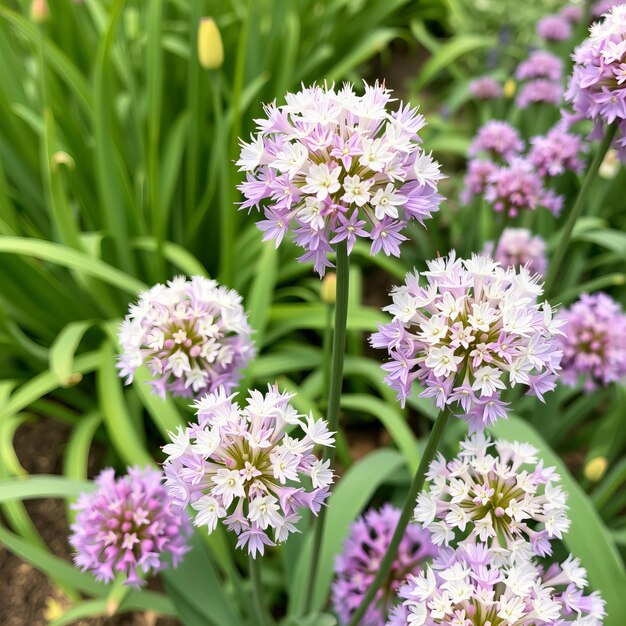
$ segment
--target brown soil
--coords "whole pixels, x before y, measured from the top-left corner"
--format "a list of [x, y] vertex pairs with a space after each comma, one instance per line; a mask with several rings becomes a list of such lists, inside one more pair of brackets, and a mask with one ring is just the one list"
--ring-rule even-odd
[[[0, 545], [0, 626], [45, 626], [51, 618], [57, 617], [70, 605], [63, 593], [35, 568], [11, 554], [4, 546]], [[31, 474], [57, 474], [61, 472], [62, 455], [70, 429], [53, 421], [42, 420], [31, 424], [25, 424], [17, 430], [14, 442], [16, 451], [21, 464]], [[61, 500], [43, 499], [25, 502], [25, 506], [37, 529], [50, 549], [56, 555], [71, 561], [71, 551], [67, 542], [68, 528], [64, 504]], [[176, 626], [180, 623], [173, 619], [157, 618], [151, 614], [132, 613], [108, 618], [83, 619], [75, 623], [79, 626]], [[90, 460], [90, 474], [98, 472], [100, 468], [98, 460], [101, 456], [96, 448]]]

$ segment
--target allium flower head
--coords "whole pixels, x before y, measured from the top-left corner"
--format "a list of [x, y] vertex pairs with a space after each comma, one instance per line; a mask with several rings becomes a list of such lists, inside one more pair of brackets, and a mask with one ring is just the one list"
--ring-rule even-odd
[[573, 24], [577, 24], [582, 20], [583, 16], [583, 7], [578, 5], [566, 5], [559, 11], [559, 15], [564, 19]]
[[575, 111], [580, 116], [593, 120], [599, 125], [603, 122], [609, 124], [615, 121], [619, 124], [622, 136], [617, 143], [623, 149], [625, 144], [626, 114], [626, 4], [614, 8], [604, 16], [604, 20], [596, 23], [591, 27], [589, 36], [581, 45], [576, 48], [572, 57], [574, 61], [573, 72], [565, 96], [572, 104]]
[[587, 585], [586, 572], [578, 560], [570, 556], [561, 564], [556, 563], [545, 568], [533, 560], [520, 561], [510, 565], [498, 561], [497, 554], [483, 546], [471, 546], [451, 553], [447, 561], [434, 564], [418, 574], [409, 576], [406, 584], [401, 587], [399, 595], [404, 602], [393, 611], [387, 624], [393, 626], [540, 626], [601, 626], [605, 613], [604, 602], [597, 592], [585, 595], [584, 590]]
[[242, 142], [241, 157], [237, 163], [247, 174], [247, 180], [239, 187], [245, 198], [241, 208], [263, 207], [265, 218], [257, 224], [264, 233], [263, 240], [274, 240], [277, 247], [289, 229], [293, 232], [295, 243], [307, 251], [299, 260], [313, 262], [315, 269], [321, 276], [331, 264], [327, 257], [332, 245], [346, 239], [349, 254], [358, 238], [371, 239], [371, 252], [399, 256], [399, 246], [406, 238], [403, 231], [408, 221], [415, 219], [421, 224], [437, 210], [442, 198], [437, 192], [438, 181], [443, 178], [438, 164], [422, 147], [419, 133], [426, 123], [417, 110], [401, 103], [396, 111], [389, 112], [386, 107], [392, 100], [390, 91], [376, 83], [373, 87], [365, 84], [365, 94], [359, 97], [347, 83], [340, 89], [314, 86], [286, 96], [286, 104], [278, 107], [273, 103], [266, 107], [266, 118], [257, 120], [258, 131], [250, 143]]
[[597, 18], [603, 17], [607, 13], [612, 9], [617, 6], [623, 4], [623, 0], [599, 0], [593, 4], [591, 8], [591, 13], [592, 17]]
[[583, 170], [583, 163], [579, 157], [581, 150], [581, 140], [578, 135], [567, 132], [559, 126], [555, 126], [544, 136], [537, 136], [530, 138], [531, 147], [528, 158], [541, 176], [556, 176], [568, 170], [579, 173]]
[[119, 339], [122, 349], [118, 365], [121, 376], [125, 376], [127, 385], [132, 382], [134, 371], [144, 363], [149, 368], [154, 380], [150, 382], [152, 389], [162, 397], [169, 391], [175, 395], [187, 397], [206, 391], [212, 391], [222, 386], [229, 392], [240, 379], [242, 369], [254, 355], [254, 346], [251, 337], [252, 331], [241, 303], [242, 299], [238, 293], [200, 275], [187, 280], [183, 277], [177, 277], [166, 284], [158, 284], [140, 294], [138, 304], [130, 306], [130, 311], [120, 326]]
[[570, 38], [572, 34], [572, 31], [570, 23], [564, 16], [554, 14], [552, 15], [548, 15], [540, 19], [537, 24], [537, 35], [546, 41], [562, 41]]
[[493, 78], [486, 76], [484, 76], [472, 81], [469, 86], [470, 93], [477, 99], [482, 100], [490, 100], [500, 98], [502, 95], [502, 87], [498, 81]]
[[562, 196], [554, 194], [551, 190], [545, 188], [542, 179], [529, 161], [522, 157], [512, 159], [509, 164], [496, 168], [488, 178], [485, 190], [485, 199], [490, 202], [496, 212], [500, 213], [506, 211], [510, 217], [516, 217], [522, 212], [535, 210], [540, 207], [545, 207], [557, 216], [561, 212], [563, 200]]
[[447, 258], [440, 258], [428, 263], [428, 271], [422, 273], [427, 282], [422, 287], [417, 271], [407, 275], [405, 284], [392, 290], [393, 304], [384, 309], [393, 314], [393, 321], [384, 325], [370, 338], [373, 347], [386, 349], [391, 360], [382, 367], [387, 373], [385, 380], [396, 391], [403, 404], [409, 394], [412, 382], [417, 379], [425, 388], [421, 397], [434, 397], [440, 410], [449, 405], [460, 412], [473, 430], [479, 430], [507, 415], [507, 407], [500, 397], [502, 390], [520, 384], [529, 386], [528, 394], [542, 398], [544, 392], [554, 389], [561, 355], [554, 340], [559, 326], [552, 318], [552, 310], [548, 303], [538, 304], [536, 298], [542, 294], [542, 286], [524, 269], [504, 269], [489, 257], [473, 255], [469, 260], [458, 259], [452, 251]]
[[557, 105], [561, 103], [563, 96], [563, 89], [560, 83], [541, 78], [532, 80], [523, 85], [518, 94], [516, 100], [516, 104], [520, 109], [524, 109], [533, 104], [542, 103]]
[[491, 157], [500, 157], [507, 160], [523, 151], [524, 145], [519, 135], [518, 131], [505, 121], [493, 120], [488, 122], [479, 129], [470, 146], [468, 151], [471, 156], [475, 155], [479, 153], [485, 153]]
[[563, 72], [563, 63], [561, 59], [550, 52], [538, 50], [531, 53], [527, 59], [518, 65], [516, 72], [516, 79], [523, 80], [534, 78], [544, 78], [556, 81], [561, 81]]
[[517, 269], [525, 267], [533, 275], [544, 276], [547, 268], [547, 259], [545, 253], [546, 243], [538, 234], [533, 236], [530, 230], [522, 228], [504, 228], [494, 255], [493, 248], [493, 242], [486, 242], [484, 253], [491, 255], [503, 267], [511, 267]]
[[475, 158], [468, 161], [467, 172], [463, 181], [464, 187], [461, 193], [461, 200], [463, 204], [469, 203], [475, 196], [482, 195], [486, 188], [488, 182], [492, 175], [497, 171], [498, 167], [493, 161]]
[[[328, 461], [320, 461], [313, 453], [315, 446], [333, 446], [335, 433], [328, 432], [327, 421], [299, 414], [289, 403], [294, 394], [279, 393], [278, 388], [269, 386], [267, 394], [251, 390], [245, 406], [241, 407], [222, 388], [195, 401], [199, 421], [171, 435], [172, 442], [162, 448], [168, 457], [164, 465], [167, 489], [176, 506], [191, 505], [196, 512], [194, 525], [207, 527], [209, 534], [213, 532], [220, 520], [238, 536], [237, 548], [247, 547], [249, 555], [264, 554], [264, 546], [284, 542], [292, 532], [297, 532], [295, 524], [300, 520], [299, 509], [306, 508], [317, 514], [328, 496], [333, 477]], [[305, 434], [300, 437], [296, 436], [296, 426]]]
[[[342, 623], [347, 623], [360, 604], [369, 586], [373, 581], [400, 517], [400, 510], [386, 503], [380, 510], [372, 509], [352, 524], [341, 555], [336, 558], [335, 570], [336, 578], [332, 590], [334, 608]], [[437, 555], [438, 551], [431, 541], [429, 533], [416, 524], [409, 524], [399, 547], [396, 558], [386, 579], [384, 588], [379, 589], [365, 616], [361, 622], [362, 626], [384, 626], [389, 603], [396, 594], [401, 582], [410, 574], [417, 574], [425, 566], [425, 561]]]
[[73, 507], [77, 512], [75, 523], [71, 527], [70, 543], [75, 550], [74, 563], [84, 571], [88, 570], [94, 573], [99, 581], [110, 582], [119, 574], [127, 576], [124, 584], [138, 587], [144, 584], [143, 575], [154, 573], [167, 567], [170, 561], [174, 567], [178, 564], [187, 550], [186, 537], [191, 530], [185, 512], [171, 506], [160, 472], [149, 468], [142, 469], [129, 467], [127, 475], [117, 479], [113, 469], [104, 470], [96, 479], [97, 490], [92, 493], [83, 493]]
[[537, 458], [537, 450], [529, 444], [498, 440], [494, 443], [480, 432], [461, 442], [461, 454], [448, 464], [441, 454], [431, 463], [427, 476], [430, 486], [418, 495], [414, 518], [431, 532], [434, 544], [455, 547], [460, 543], [479, 542], [495, 550], [512, 561], [532, 555], [544, 556], [552, 554], [551, 540], [561, 539], [571, 524], [566, 513], [565, 495], [556, 484], [560, 479], [553, 468], [545, 468]]
[[590, 295], [584, 294], [569, 308], [561, 310], [560, 319], [565, 322], [563, 336], [558, 339], [563, 353], [563, 380], [567, 385], [574, 386], [582, 379], [585, 390], [590, 391], [600, 386], [604, 386], [626, 376], [626, 317], [620, 305], [604, 292]]

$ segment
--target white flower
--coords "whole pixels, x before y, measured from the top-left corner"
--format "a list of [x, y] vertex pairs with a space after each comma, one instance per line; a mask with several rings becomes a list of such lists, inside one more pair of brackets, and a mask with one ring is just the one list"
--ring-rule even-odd
[[293, 142], [286, 142], [283, 146], [282, 150], [277, 153], [276, 157], [269, 165], [281, 172], [286, 172], [291, 180], [303, 167], [307, 160], [308, 156], [308, 151], [301, 143]]
[[219, 432], [213, 428], [205, 428], [201, 430], [195, 431], [195, 441], [191, 447], [193, 452], [202, 456], [206, 457], [212, 454], [218, 448], [220, 441]]
[[491, 396], [495, 393], [497, 389], [502, 389], [506, 388], [505, 384], [499, 379], [503, 372], [497, 368], [489, 366], [484, 366], [476, 370], [474, 383], [472, 385], [472, 389], [476, 390], [480, 389], [481, 396]]
[[279, 511], [278, 500], [274, 497], [269, 495], [267, 496], [259, 496], [250, 501], [248, 516], [249, 520], [257, 523], [260, 528], [264, 530], [269, 526], [275, 527], [281, 523], [282, 519], [278, 512]]
[[431, 368], [435, 376], [446, 376], [457, 371], [457, 366], [464, 358], [460, 356], [455, 356], [453, 349], [447, 346], [441, 346], [439, 347], [433, 347], [428, 350], [426, 361], [426, 367]]
[[328, 487], [333, 481], [333, 473], [330, 467], [330, 460], [323, 461], [318, 459], [312, 464], [311, 475], [312, 483], [314, 488]]
[[229, 507], [235, 497], [241, 498], [245, 497], [245, 493], [243, 479], [238, 471], [221, 468], [216, 473], [211, 480], [217, 486], [213, 489], [213, 493], [222, 497], [223, 504], [225, 508]]
[[364, 205], [369, 201], [370, 197], [369, 189], [375, 181], [371, 179], [365, 180], [361, 180], [357, 174], [353, 176], [346, 176], [343, 182], [343, 187], [345, 192], [341, 199], [350, 204], [354, 203], [359, 207]]
[[422, 153], [416, 157], [413, 168], [414, 174], [417, 181], [422, 185], [427, 185], [433, 188], [436, 188], [437, 181], [445, 177], [440, 171], [440, 164], [432, 159], [432, 153], [426, 154], [423, 150]]
[[326, 163], [320, 164], [312, 164], [306, 177], [306, 183], [301, 189], [307, 193], [316, 194], [317, 200], [322, 201], [326, 199], [328, 195], [336, 192], [340, 189], [339, 176], [341, 172], [341, 168], [337, 167], [331, 170]]
[[320, 230], [324, 228], [325, 222], [323, 215], [321, 213], [324, 208], [324, 206], [322, 202], [310, 196], [306, 196], [303, 207], [299, 210], [298, 215], [299, 218], [302, 222], [307, 223], [315, 230]]
[[179, 457], [187, 451], [190, 445], [190, 440], [188, 431], [179, 426], [176, 433], [169, 432], [168, 435], [172, 441], [164, 446], [162, 447], [164, 453], [171, 458], [175, 459]]
[[256, 139], [253, 135], [249, 144], [243, 141], [240, 142], [242, 149], [240, 158], [236, 163], [239, 167], [239, 171], [251, 171], [261, 164], [263, 157], [265, 148], [261, 134], [257, 134]]
[[375, 215], [376, 219], [381, 220], [386, 216], [396, 219], [399, 217], [398, 208], [402, 206], [407, 202], [408, 198], [397, 191], [392, 183], [387, 183], [385, 188], [379, 188], [371, 199], [371, 203], [375, 208]]
[[198, 526], [207, 526], [209, 534], [213, 532], [217, 525], [218, 521], [226, 515], [226, 511], [215, 497], [208, 495], [204, 495], [192, 504], [192, 507], [198, 512], [193, 523]]
[[306, 422], [301, 421], [299, 422], [307, 437], [315, 444], [323, 446], [332, 446], [334, 442], [334, 432], [329, 432], [327, 421], [319, 419], [317, 421], [310, 412], [306, 417]]

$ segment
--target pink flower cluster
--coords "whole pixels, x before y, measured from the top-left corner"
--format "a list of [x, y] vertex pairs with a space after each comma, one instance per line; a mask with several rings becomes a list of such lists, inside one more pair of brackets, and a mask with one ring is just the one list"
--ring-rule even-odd
[[[335, 571], [336, 578], [332, 588], [332, 600], [335, 611], [343, 623], [348, 623], [353, 613], [360, 605], [364, 595], [374, 578], [390, 542], [400, 516], [400, 510], [386, 503], [380, 510], [372, 509], [352, 524], [341, 554], [336, 558]], [[426, 561], [438, 554], [438, 550], [432, 543], [428, 531], [422, 530], [418, 524], [409, 524], [399, 546], [397, 554], [383, 588], [379, 589], [365, 616], [360, 623], [364, 626], [384, 626], [386, 613], [402, 581], [410, 574], [418, 574], [424, 566]]]
[[596, 23], [591, 27], [589, 36], [573, 53], [574, 67], [566, 93], [566, 99], [571, 102], [578, 117], [593, 120], [599, 127], [603, 123], [610, 124], [615, 122], [619, 125], [621, 136], [617, 141], [623, 159], [626, 146], [626, 50], [626, 4], [614, 8], [604, 16], [603, 20]]
[[[250, 390], [246, 405], [242, 407], [221, 389], [196, 401], [198, 421], [170, 436], [173, 441], [162, 448], [168, 457], [164, 465], [165, 485], [175, 506], [182, 507], [189, 505], [196, 511], [194, 525], [206, 527], [210, 535], [221, 521], [238, 536], [237, 548], [247, 547], [249, 555], [263, 554], [266, 545], [272, 546], [285, 541], [290, 534], [297, 531], [296, 525], [300, 518], [299, 509], [307, 508], [316, 515], [325, 503], [333, 477], [329, 461], [319, 460], [313, 453], [316, 446], [333, 446], [335, 433], [328, 432], [326, 421], [298, 414], [289, 401], [293, 396], [270, 386], [266, 394]], [[301, 437], [296, 436], [297, 428], [305, 434]]]
[[589, 391], [626, 377], [626, 317], [620, 305], [604, 292], [590, 295], [584, 293], [576, 303], [560, 312], [560, 318], [564, 323], [564, 335], [558, 339], [563, 353], [562, 366], [563, 381], [568, 385], [574, 386], [582, 380], [585, 391]]
[[537, 78], [543, 78], [559, 82], [563, 79], [563, 63], [561, 59], [553, 54], [546, 51], [538, 50], [531, 53], [528, 58], [519, 64], [516, 70], [516, 79], [523, 80]]
[[415, 379], [423, 386], [422, 397], [434, 397], [440, 410], [447, 405], [455, 407], [473, 430], [479, 430], [507, 416], [507, 406], [500, 395], [507, 387], [522, 384], [529, 388], [528, 393], [543, 399], [543, 394], [554, 389], [561, 355], [555, 340], [560, 324], [552, 319], [552, 310], [548, 303], [537, 304], [542, 288], [526, 269], [502, 268], [489, 257], [473, 255], [471, 259], [461, 261], [453, 252], [447, 257], [428, 262], [428, 271], [422, 273], [426, 283], [421, 285], [418, 271], [407, 275], [405, 284], [392, 291], [393, 304], [385, 308], [394, 316], [390, 323], [381, 326], [371, 339], [373, 347], [386, 349], [391, 360], [382, 367], [387, 372], [386, 383], [396, 390], [403, 404]]
[[139, 302], [130, 306], [130, 311], [120, 326], [119, 337], [122, 352], [118, 360], [118, 367], [127, 384], [132, 382], [135, 369], [146, 363], [154, 379], [150, 383], [154, 392], [164, 398], [168, 391], [178, 396], [188, 397], [223, 386], [227, 390], [233, 389], [241, 377], [241, 371], [255, 354], [251, 330], [239, 294], [220, 285], [215, 281], [199, 276], [187, 280], [180, 275], [165, 285], [157, 284], [139, 295]]
[[537, 24], [537, 33], [540, 38], [549, 42], [554, 42], [563, 41], [569, 39], [572, 34], [571, 23], [567, 17], [559, 14], [553, 14], [542, 17]]
[[468, 150], [468, 154], [472, 156], [483, 153], [492, 158], [496, 159], [500, 157], [506, 160], [520, 153], [524, 148], [524, 144], [520, 136], [518, 131], [506, 122], [497, 120], [492, 120], [480, 127], [472, 141]]
[[127, 578], [123, 583], [137, 588], [145, 583], [143, 576], [166, 568], [169, 560], [175, 567], [188, 549], [186, 538], [191, 528], [184, 511], [174, 509], [171, 505], [159, 470], [128, 468], [128, 474], [116, 480], [114, 469], [104, 470], [96, 479], [97, 490], [93, 493], [83, 493], [73, 507], [77, 512], [76, 519], [71, 528], [70, 542], [75, 552], [74, 561], [77, 567], [93, 572], [99, 581], [111, 582], [119, 573]]
[[583, 148], [580, 136], [566, 132], [561, 126], [557, 125], [550, 130], [545, 136], [535, 136], [530, 139], [531, 147], [528, 155], [528, 159], [541, 176], [557, 176], [568, 170], [579, 174], [584, 166], [579, 156]]
[[546, 103], [557, 106], [561, 103], [563, 95], [563, 89], [560, 82], [557, 83], [547, 79], [540, 78], [530, 81], [523, 85], [518, 94], [516, 100], [516, 104], [520, 109], [524, 109], [533, 104]]
[[492, 100], [500, 98], [502, 95], [502, 87], [496, 79], [487, 76], [483, 76], [472, 81], [469, 86], [469, 91], [476, 99], [483, 100]]
[[493, 242], [487, 242], [483, 252], [491, 256], [503, 267], [511, 267], [516, 269], [525, 268], [533, 275], [545, 276], [547, 266], [547, 260], [545, 252], [546, 245], [544, 240], [538, 235], [533, 235], [530, 230], [522, 228], [504, 228], [494, 254]]
[[400, 244], [407, 238], [403, 233], [408, 221], [415, 220], [421, 224], [437, 210], [442, 198], [437, 192], [438, 181], [443, 178], [438, 164], [422, 147], [419, 133], [426, 123], [417, 110], [400, 103], [396, 111], [390, 112], [386, 108], [392, 100], [390, 91], [376, 83], [373, 87], [365, 84], [365, 93], [359, 97], [347, 83], [340, 89], [314, 86], [286, 96], [286, 104], [278, 107], [273, 103], [266, 107], [266, 118], [257, 120], [258, 130], [249, 143], [243, 142], [239, 166], [248, 176], [240, 188], [245, 198], [241, 208], [263, 208], [265, 219], [257, 223], [266, 240], [274, 240], [277, 247], [288, 230], [292, 230], [295, 243], [306, 250], [300, 261], [312, 261], [318, 274], [323, 275], [330, 262], [328, 258], [333, 244], [346, 240], [349, 254], [358, 238], [371, 240], [371, 254], [400, 255]]

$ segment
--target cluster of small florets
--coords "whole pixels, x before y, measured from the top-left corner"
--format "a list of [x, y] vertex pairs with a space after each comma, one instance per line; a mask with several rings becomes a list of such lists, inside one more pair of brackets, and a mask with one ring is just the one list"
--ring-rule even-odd
[[391, 613], [387, 626], [538, 626], [601, 626], [605, 613], [604, 602], [596, 591], [585, 596], [584, 590], [587, 585], [586, 570], [581, 567], [579, 560], [570, 556], [561, 564], [555, 563], [546, 568], [533, 560], [520, 560], [512, 564], [501, 561], [497, 551], [476, 543], [451, 551], [418, 575], [410, 576], [398, 594], [403, 603]]
[[546, 243], [539, 235], [533, 235], [530, 230], [523, 228], [505, 228], [500, 236], [495, 253], [493, 249], [493, 242], [487, 242], [484, 249], [484, 253], [490, 255], [503, 267], [511, 267], [517, 269], [526, 268], [531, 275], [545, 276], [547, 266], [547, 258], [545, 253]]
[[293, 232], [295, 243], [306, 250], [300, 261], [312, 261], [317, 272], [322, 275], [331, 264], [328, 258], [332, 245], [346, 239], [349, 253], [359, 237], [371, 240], [371, 254], [399, 255], [399, 246], [406, 238], [403, 232], [408, 221], [415, 220], [421, 224], [437, 210], [442, 198], [437, 192], [438, 181], [443, 178], [438, 164], [422, 147], [419, 133], [426, 123], [417, 110], [401, 103], [396, 111], [389, 112], [386, 107], [392, 100], [390, 91], [376, 83], [373, 87], [365, 84], [365, 94], [359, 97], [347, 83], [340, 89], [314, 86], [286, 96], [286, 104], [278, 107], [274, 104], [266, 106], [266, 119], [257, 120], [258, 131], [249, 143], [242, 143], [241, 157], [237, 163], [247, 174], [247, 180], [239, 187], [245, 197], [242, 208], [263, 207], [265, 218], [257, 224], [264, 233], [264, 240], [274, 240], [277, 247], [289, 229]]
[[538, 50], [531, 53], [528, 58], [519, 64], [516, 70], [516, 78], [519, 80], [524, 80], [536, 78], [545, 78], [554, 81], [561, 81], [563, 76], [563, 63], [561, 59], [550, 52]]
[[[194, 525], [206, 527], [210, 535], [221, 521], [238, 536], [237, 548], [247, 546], [249, 555], [263, 554], [265, 546], [285, 541], [289, 534], [297, 531], [295, 524], [300, 520], [299, 509], [306, 508], [317, 514], [328, 496], [333, 477], [329, 462], [318, 459], [313, 453], [316, 446], [333, 446], [335, 433], [328, 432], [327, 421], [299, 414], [288, 402], [294, 395], [279, 392], [276, 387], [269, 387], [268, 392], [250, 391], [245, 407], [241, 407], [221, 389], [196, 401], [198, 422], [171, 435], [172, 442], [162, 448], [168, 457], [164, 465], [165, 483], [174, 504], [181, 507], [189, 505], [196, 511]], [[305, 433], [302, 438], [295, 436], [298, 427]]]
[[573, 53], [574, 67], [566, 93], [566, 99], [571, 102], [578, 117], [593, 120], [597, 125], [615, 123], [619, 124], [621, 136], [616, 142], [623, 156], [626, 145], [626, 14], [626, 4], [614, 8], [604, 16], [603, 20], [594, 24], [591, 28], [589, 36]]
[[469, 154], [473, 157], [468, 163], [461, 200], [465, 204], [477, 196], [483, 196], [497, 212], [506, 212], [513, 218], [522, 212], [543, 207], [558, 215], [563, 205], [563, 198], [546, 187], [547, 179], [560, 174], [567, 170], [578, 172], [583, 168], [578, 154], [582, 149], [580, 138], [566, 131], [560, 126], [555, 126], [544, 136], [536, 136], [530, 139], [530, 150], [524, 156], [525, 146], [516, 130], [505, 122], [491, 121], [480, 128], [470, 146]]
[[469, 91], [476, 99], [483, 100], [492, 100], [500, 98], [503, 92], [501, 84], [495, 79], [488, 76], [480, 77], [472, 81], [469, 86]]
[[550, 42], [554, 42], [563, 41], [570, 38], [572, 34], [571, 22], [567, 17], [560, 14], [552, 14], [545, 16], [538, 21], [536, 30], [539, 37], [544, 40]]
[[584, 14], [583, 6], [573, 5], [570, 4], [565, 6], [559, 11], [559, 15], [564, 19], [570, 23], [575, 24], [579, 23], [582, 19]]
[[590, 295], [584, 294], [572, 306], [561, 311], [560, 318], [564, 323], [563, 329], [564, 335], [558, 339], [563, 354], [562, 367], [563, 380], [567, 385], [575, 386], [582, 380], [584, 389], [589, 391], [626, 377], [626, 317], [620, 305], [604, 292]]
[[477, 541], [514, 560], [518, 558], [527, 558], [533, 555], [544, 556], [552, 554], [551, 540], [562, 539], [570, 524], [567, 514], [566, 496], [556, 484], [561, 479], [552, 468], [544, 468], [542, 461], [538, 461], [536, 448], [528, 444], [498, 440], [494, 443], [480, 432], [461, 442], [461, 452], [457, 458], [447, 463], [441, 454], [431, 463], [427, 476], [430, 486], [419, 494], [415, 511], [415, 519], [431, 532], [434, 544], [455, 547], [461, 542]]
[[595, 18], [601, 18], [612, 9], [618, 5], [623, 4], [623, 0], [599, 0], [592, 4], [591, 11], [591, 15]]
[[561, 102], [563, 95], [562, 81], [563, 65], [561, 59], [546, 51], [535, 51], [517, 67], [516, 76], [519, 80], [526, 81], [520, 89], [516, 101], [517, 106], [522, 109], [536, 103], [546, 103], [557, 105]]
[[118, 360], [120, 375], [126, 377], [126, 384], [132, 382], [135, 370], [143, 364], [147, 365], [153, 378], [149, 385], [163, 398], [168, 391], [178, 396], [188, 397], [223, 387], [230, 391], [241, 378], [241, 371], [254, 355], [254, 346], [251, 337], [252, 332], [242, 305], [242, 298], [237, 292], [221, 286], [215, 281], [196, 275], [189, 280], [179, 276], [166, 284], [158, 284], [140, 294], [138, 303], [130, 307], [130, 311], [120, 326], [119, 336], [122, 352]]
[[186, 537], [191, 530], [185, 512], [172, 508], [159, 471], [150, 469], [128, 468], [128, 474], [116, 480], [114, 469], [106, 469], [94, 480], [97, 487], [94, 493], [83, 493], [73, 507], [77, 512], [75, 521], [71, 527], [70, 543], [75, 551], [74, 562], [79, 568], [93, 572], [99, 581], [110, 582], [118, 575], [125, 576], [124, 584], [137, 587], [145, 583], [144, 576], [165, 569], [169, 563], [176, 567], [188, 549]]
[[469, 260], [457, 259], [453, 251], [448, 257], [428, 262], [428, 271], [422, 273], [427, 283], [422, 286], [417, 271], [407, 275], [405, 284], [392, 291], [393, 304], [385, 308], [393, 315], [393, 321], [380, 327], [371, 340], [373, 347], [387, 349], [391, 361], [382, 365], [387, 374], [385, 381], [393, 388], [404, 403], [415, 380], [425, 387], [421, 397], [434, 397], [439, 408], [449, 405], [458, 410], [473, 430], [479, 430], [507, 415], [507, 404], [500, 398], [502, 390], [520, 383], [529, 387], [528, 393], [543, 399], [543, 394], [555, 387], [561, 353], [554, 340], [560, 325], [552, 319], [552, 310], [548, 303], [538, 304], [536, 299], [542, 294], [542, 286], [524, 269], [504, 269], [489, 257], [473, 255]]
[[[341, 554], [336, 558], [335, 571], [336, 578], [332, 588], [333, 606], [342, 623], [347, 623], [354, 612], [360, 605], [364, 595], [373, 581], [400, 517], [400, 510], [386, 503], [380, 510], [372, 509], [352, 524]], [[438, 554], [438, 550], [431, 541], [429, 533], [416, 524], [409, 524], [383, 587], [379, 589], [367, 612], [360, 623], [364, 626], [384, 626], [386, 614], [402, 582], [410, 574], [414, 575], [420, 572], [427, 561]]]
[[534, 104], [546, 103], [557, 106], [561, 103], [563, 96], [563, 89], [560, 83], [556, 83], [546, 79], [540, 78], [529, 81], [520, 88], [516, 100], [517, 108], [524, 109]]

